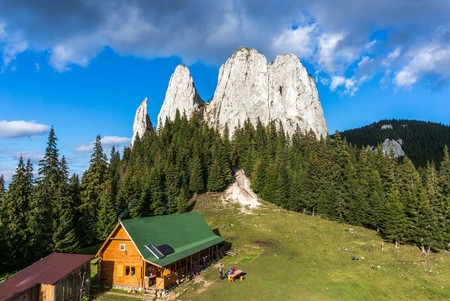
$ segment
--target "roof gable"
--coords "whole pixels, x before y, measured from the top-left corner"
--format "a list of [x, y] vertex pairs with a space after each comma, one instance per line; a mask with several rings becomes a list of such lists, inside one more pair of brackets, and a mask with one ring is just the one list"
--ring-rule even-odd
[[1, 284], [0, 282], [0, 300], [4, 300], [8, 298], [12, 298], [17, 295], [33, 287], [38, 284], [48, 284], [53, 285], [79, 267], [94, 257], [93, 255], [70, 254], [60, 253], [53, 253], [36, 262], [13, 275]]
[[[164, 266], [186, 257], [223, 241], [223, 238], [215, 234], [206, 223], [199, 213], [195, 212], [171, 215], [157, 216], [143, 218], [123, 220], [121, 223], [144, 259], [160, 266]], [[145, 245], [149, 244], [160, 246], [166, 244], [173, 248], [174, 252], [161, 258], [156, 257]]]

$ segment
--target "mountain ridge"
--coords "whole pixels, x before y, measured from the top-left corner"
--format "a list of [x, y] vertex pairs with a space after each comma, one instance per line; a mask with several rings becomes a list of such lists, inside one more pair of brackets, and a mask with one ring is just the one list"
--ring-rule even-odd
[[176, 110], [188, 117], [195, 111], [202, 111], [204, 117], [208, 124], [222, 132], [227, 126], [231, 138], [236, 127], [242, 126], [248, 119], [254, 126], [259, 121], [264, 125], [274, 122], [277, 126], [281, 125], [287, 133], [291, 135], [298, 130], [305, 132], [313, 131], [318, 138], [327, 136], [327, 127], [316, 87], [314, 82], [296, 55], [290, 54], [278, 55], [274, 61], [269, 63], [264, 55], [251, 48], [239, 47], [219, 69], [217, 85], [212, 100], [205, 103], [198, 94], [188, 68], [184, 66], [178, 66], [171, 77], [163, 104], [158, 116], [158, 129], [164, 125], [166, 119], [174, 120]]
[[450, 125], [446, 125], [434, 122], [402, 119], [384, 119], [362, 127], [348, 130], [341, 132], [341, 136], [350, 143], [358, 147], [375, 146], [382, 143], [387, 139], [392, 140], [402, 140], [402, 148], [407, 156], [413, 161], [416, 166], [424, 166], [429, 161], [436, 163], [441, 162], [443, 155], [443, 150], [445, 145], [450, 146]]

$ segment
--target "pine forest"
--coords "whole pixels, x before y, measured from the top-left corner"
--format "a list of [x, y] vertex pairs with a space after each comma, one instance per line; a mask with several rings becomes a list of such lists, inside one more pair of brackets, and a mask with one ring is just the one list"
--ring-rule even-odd
[[332, 137], [319, 140], [311, 133], [296, 132], [292, 137], [286, 136], [281, 125], [273, 123], [266, 127], [259, 122], [255, 126], [248, 122], [241, 124], [230, 141], [227, 128], [221, 133], [210, 128], [198, 113], [189, 118], [178, 113], [174, 121], [167, 120], [164, 127], [157, 132], [148, 132], [131, 146], [120, 151], [113, 148], [109, 156], [105, 155], [99, 135], [93, 146], [88, 169], [80, 176], [69, 173], [69, 167], [64, 156], [59, 153], [55, 128], [51, 129], [43, 158], [36, 167], [26, 158], [20, 158], [8, 189], [2, 176], [0, 180], [0, 244], [2, 248], [0, 255], [0, 274], [16, 271], [52, 252], [78, 252], [84, 248], [97, 245], [105, 239], [120, 218], [132, 218], [188, 211], [188, 200], [200, 193], [223, 191], [232, 181], [234, 172], [241, 168], [250, 180], [252, 188], [262, 199], [276, 204], [286, 209], [350, 224], [360, 225], [378, 232], [381, 237], [397, 245], [414, 244], [425, 253], [448, 249], [450, 245], [450, 154], [446, 145], [442, 150], [442, 160], [436, 164], [429, 162], [418, 168], [407, 156], [399, 160], [384, 154], [380, 147], [372, 151], [351, 146], [337, 131]]

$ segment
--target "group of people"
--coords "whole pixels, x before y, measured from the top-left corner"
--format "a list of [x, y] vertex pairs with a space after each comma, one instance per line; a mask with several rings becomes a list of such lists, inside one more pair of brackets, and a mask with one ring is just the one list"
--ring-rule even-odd
[[[236, 267], [234, 265], [226, 272], [226, 276], [231, 275], [236, 271]], [[221, 281], [224, 277], [223, 272], [223, 265], [224, 264], [220, 263], [219, 268], [220, 279]]]

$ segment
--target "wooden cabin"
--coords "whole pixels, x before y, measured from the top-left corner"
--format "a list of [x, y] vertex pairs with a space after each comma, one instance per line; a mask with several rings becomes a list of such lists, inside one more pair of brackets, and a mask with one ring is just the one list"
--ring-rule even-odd
[[204, 267], [212, 260], [220, 258], [219, 245], [224, 239], [214, 233], [199, 214], [195, 212], [190, 213], [148, 217], [124, 220], [120, 221], [100, 248], [96, 256], [100, 257], [99, 273], [101, 284], [107, 286], [142, 290], [153, 289], [165, 289], [177, 281], [191, 274], [195, 274]]
[[0, 300], [5, 301], [60, 301], [79, 300], [83, 296], [89, 296], [90, 292], [90, 260], [95, 256], [89, 255], [53, 253], [13, 275], [0, 284]]

